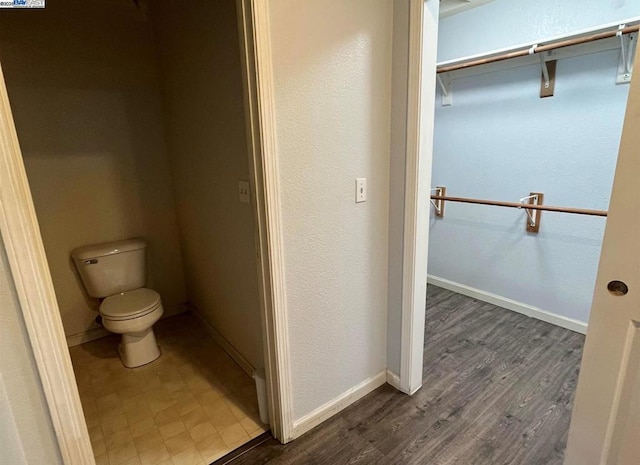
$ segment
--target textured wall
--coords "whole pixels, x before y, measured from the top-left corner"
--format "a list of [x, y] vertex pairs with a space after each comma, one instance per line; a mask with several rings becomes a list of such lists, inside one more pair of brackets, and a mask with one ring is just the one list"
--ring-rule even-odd
[[257, 368], [263, 365], [254, 228], [251, 206], [238, 201], [238, 181], [249, 178], [238, 32], [234, 0], [175, 2], [165, 0], [153, 3], [151, 10], [163, 79], [166, 125], [175, 185], [189, 299], [206, 319], [242, 354]]
[[[459, 79], [453, 83], [453, 106], [443, 107], [436, 103], [436, 126], [432, 186], [445, 185], [449, 195], [516, 201], [533, 191], [544, 192], [544, 204], [607, 209], [612, 183], [628, 90], [626, 85], [614, 85], [619, 52], [613, 51], [558, 61], [555, 97], [539, 99], [540, 66], [529, 66]], [[432, 217], [429, 262], [430, 274], [538, 307], [556, 314], [587, 322], [605, 223], [603, 218], [543, 213], [540, 233], [532, 236], [524, 232], [524, 212], [507, 209], [449, 203], [443, 221]], [[623, 1], [617, 10], [612, 2], [598, 2], [598, 14], [585, 8], [584, 2], [497, 1], [444, 20], [440, 24], [440, 58], [450, 58], [546, 37], [640, 13], [640, 2], [633, 8]], [[487, 18], [506, 27], [486, 28]]]
[[[275, 88], [278, 161], [279, 165], [294, 407], [294, 419], [298, 419], [384, 369], [386, 361], [389, 150], [391, 98], [392, 2], [388, 0], [322, 1], [272, 0], [270, 13]], [[366, 203], [355, 204], [355, 181], [357, 177], [367, 177], [368, 198]]]
[[48, 411], [24, 322], [6, 256], [4, 245], [0, 239], [0, 465], [47, 464], [62, 464], [55, 435]]
[[29, 180], [66, 334], [73, 335], [95, 327], [97, 300], [86, 297], [70, 258], [70, 251], [78, 246], [141, 236], [148, 240], [148, 286], [160, 291], [167, 314], [178, 309], [180, 303], [186, 300], [172, 188], [163, 130], [160, 97], [150, 26], [133, 3], [95, 2], [89, 7], [85, 1], [48, 1], [46, 10], [20, 12], [5, 10], [0, 14], [0, 55]]

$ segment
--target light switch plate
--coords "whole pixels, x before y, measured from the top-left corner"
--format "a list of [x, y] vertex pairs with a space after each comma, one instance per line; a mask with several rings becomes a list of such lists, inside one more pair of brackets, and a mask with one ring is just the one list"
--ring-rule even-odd
[[245, 203], [249, 203], [250, 201], [250, 186], [248, 181], [240, 181], [238, 182], [239, 194], [239, 198], [240, 202]]
[[356, 203], [358, 203], [365, 202], [367, 193], [366, 190], [366, 178], [357, 178], [356, 181]]

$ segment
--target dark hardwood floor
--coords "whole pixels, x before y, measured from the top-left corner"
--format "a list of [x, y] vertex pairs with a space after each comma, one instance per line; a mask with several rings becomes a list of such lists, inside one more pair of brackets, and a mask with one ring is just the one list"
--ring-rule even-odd
[[385, 385], [305, 435], [285, 446], [272, 439], [233, 461], [233, 465], [269, 463], [274, 464], [336, 464], [533, 465], [561, 465], [568, 432], [572, 404], [584, 339], [582, 335], [430, 285], [428, 289], [424, 359], [424, 386], [413, 397], [406, 396]]

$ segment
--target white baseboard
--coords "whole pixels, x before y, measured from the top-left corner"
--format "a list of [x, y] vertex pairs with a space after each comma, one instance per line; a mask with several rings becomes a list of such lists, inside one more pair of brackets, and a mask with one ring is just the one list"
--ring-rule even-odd
[[113, 334], [104, 328], [100, 327], [72, 335], [66, 336], [66, 339], [68, 347], [72, 347], [108, 336], [108, 335]]
[[351, 388], [339, 396], [328, 402], [301, 418], [293, 422], [292, 433], [292, 439], [296, 439], [363, 397], [384, 384], [387, 380], [387, 371], [384, 370], [376, 375]]
[[215, 342], [221, 346], [228, 354], [249, 376], [253, 377], [255, 372], [255, 368], [230, 342], [209, 323], [195, 306], [189, 305], [192, 312], [201, 322], [211, 335]]
[[428, 275], [427, 282], [436, 286], [492, 304], [518, 313], [562, 327], [582, 334], [586, 334], [587, 328], [587, 323], [550, 312], [533, 306], [510, 299], [478, 289], [451, 281], [446, 279]]
[[386, 382], [396, 389], [400, 391], [402, 391], [401, 389], [400, 376], [392, 371], [388, 369], [386, 371]]

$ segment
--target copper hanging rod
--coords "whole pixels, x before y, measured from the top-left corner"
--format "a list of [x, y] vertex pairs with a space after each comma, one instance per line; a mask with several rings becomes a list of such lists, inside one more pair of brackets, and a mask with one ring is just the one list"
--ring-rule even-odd
[[[626, 27], [622, 29], [616, 29], [585, 36], [553, 42], [535, 47], [533, 53], [536, 54], [547, 51], [574, 45], [582, 44], [612, 37], [615, 37], [618, 33], [625, 34], [640, 31], [640, 25], [635, 25]], [[484, 58], [478, 59], [456, 64], [442, 66], [437, 68], [437, 74], [473, 67], [480, 65], [503, 61], [508, 59], [527, 56], [531, 54], [531, 48], [525, 49]]]
[[523, 209], [527, 209], [547, 211], [596, 216], [602, 216], [607, 217], [608, 211], [563, 207], [550, 206], [544, 205], [524, 204], [517, 202], [505, 202], [479, 199], [455, 197], [431, 195], [431, 199], [436, 201], [440, 200], [445, 201], [495, 206]]

